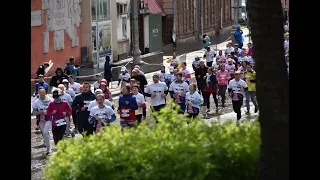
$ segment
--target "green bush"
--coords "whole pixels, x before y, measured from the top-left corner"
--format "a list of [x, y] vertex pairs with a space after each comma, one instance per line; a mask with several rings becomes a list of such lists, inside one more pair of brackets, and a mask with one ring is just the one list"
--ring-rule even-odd
[[72, 139], [64, 141], [58, 144], [57, 153], [51, 156], [49, 160], [49, 165], [44, 170], [44, 179], [53, 180], [126, 180], [228, 180], [255, 180], [257, 173], [257, 163], [259, 155], [260, 137], [260, 128], [257, 122], [252, 124], [244, 123], [238, 127], [233, 122], [219, 123], [215, 122], [208, 125], [203, 123], [201, 119], [197, 119], [186, 125], [187, 119], [173, 110], [167, 109], [163, 109], [160, 115], [156, 115], [159, 122], [156, 126], [151, 126], [147, 123], [143, 123], [135, 129], [127, 129], [121, 134], [120, 127], [116, 124], [106, 128], [102, 131], [95, 135], [78, 139]]

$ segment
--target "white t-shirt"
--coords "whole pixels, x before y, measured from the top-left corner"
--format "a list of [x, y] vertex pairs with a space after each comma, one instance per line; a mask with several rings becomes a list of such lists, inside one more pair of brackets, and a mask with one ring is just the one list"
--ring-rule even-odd
[[119, 76], [119, 80], [123, 81], [121, 82], [124, 83], [128, 83], [130, 80], [131, 76], [127, 73], [123, 74], [121, 73]]
[[284, 46], [285, 52], [289, 50], [289, 40], [285, 40], [284, 42]]
[[247, 56], [241, 57], [242, 56], [238, 57], [238, 62], [242, 63], [240, 62], [245, 61], [249, 62], [249, 58]]
[[93, 85], [94, 87], [94, 89], [98, 89], [100, 84], [97, 80]]
[[133, 97], [135, 97], [138, 105], [139, 107], [136, 111], [136, 113], [134, 114], [139, 115], [143, 113], [143, 108], [140, 107], [140, 104], [144, 104], [145, 103], [145, 99], [143, 95], [140, 93], [139, 93], [136, 95], [133, 94]]
[[195, 60], [191, 63], [197, 68], [201, 67], [200, 66], [200, 60]]
[[151, 106], [158, 106], [164, 104], [165, 104], [165, 98], [162, 98], [161, 95], [165, 93], [163, 92], [168, 90], [167, 86], [164, 82], [160, 82], [156, 83], [152, 82], [148, 84], [145, 89], [145, 93], [151, 94], [151, 95], [155, 93], [156, 95], [155, 97], [151, 98]]
[[165, 79], [169, 79], [170, 75], [169, 77], [169, 73], [164, 73], [160, 72], [159, 75], [160, 80], [161, 82], [165, 82]]
[[230, 47], [226, 49], [225, 52], [227, 55], [230, 54], [232, 53], [230, 52], [234, 52], [234, 48], [232, 47]]
[[60, 95], [61, 100], [62, 100], [67, 102], [71, 105], [73, 101], [72, 97], [67, 93], [65, 92], [61, 97]]
[[173, 67], [178, 65], [179, 63], [180, 65], [180, 60], [176, 58], [174, 59], [172, 59], [170, 63], [170, 66], [174, 66]]
[[220, 55], [222, 56], [218, 55], [217, 54], [216, 59], [220, 59], [221, 60], [226, 59], [225, 55]]
[[173, 74], [171, 74], [171, 82], [174, 82], [176, 80], [176, 76]]
[[215, 54], [216, 54], [214, 50], [211, 49], [209, 52], [207, 51], [206, 50], [204, 55], [206, 55], [206, 56], [205, 59], [206, 57], [206, 62], [212, 62]]
[[186, 82], [180, 83], [173, 82], [173, 84], [172, 82], [169, 88], [169, 91], [173, 91], [173, 93], [178, 93], [180, 97], [182, 93], [187, 93], [189, 90], [189, 86]]
[[232, 65], [226, 64], [225, 66], [226, 70], [230, 73], [228, 74], [234, 74], [235, 64], [230, 64]]
[[70, 89], [65, 89], [65, 93], [69, 94], [73, 100], [75, 97], [75, 91], [74, 93], [73, 89], [69, 88]]
[[112, 115], [116, 114], [115, 113], [112, 108], [108, 106], [104, 106], [104, 108], [100, 108], [97, 106], [99, 105], [95, 106], [91, 109], [90, 114], [90, 116], [92, 116], [96, 115], [103, 121], [107, 119], [110, 119]]
[[289, 25], [284, 25], [284, 30], [289, 30]]
[[[87, 111], [91, 111], [92, 108], [98, 105], [96, 100], [92, 100], [94, 101], [91, 101], [89, 105], [88, 104], [88, 108]], [[112, 107], [112, 104], [109, 100], [105, 99], [104, 101], [104, 105], [111, 107]]]
[[231, 90], [232, 88], [232, 91], [234, 95], [232, 98], [233, 100], [237, 100], [236, 98], [238, 97], [234, 94], [242, 94], [244, 97], [244, 88], [247, 88], [248, 87], [245, 81], [241, 80], [241, 79], [238, 81], [237, 81], [234, 79], [230, 81], [228, 86]]
[[79, 83], [75, 82], [72, 84], [69, 83], [69, 88], [71, 88], [76, 94], [80, 93], [80, 87], [81, 85]]
[[50, 98], [49, 97], [50, 101], [43, 102], [41, 99], [36, 99], [32, 105], [33, 110], [34, 109], [37, 109], [39, 111], [44, 111], [46, 114], [46, 111], [50, 103], [51, 101], [52, 103], [52, 99]]
[[184, 75], [188, 75], [188, 73], [191, 77], [191, 74], [189, 70], [188, 69], [184, 69], [183, 71], [182, 67], [180, 71], [183, 75], [182, 79], [184, 81], [190, 81], [190, 78], [188, 78], [184, 77]]
[[[201, 100], [201, 98], [200, 94], [196, 91], [192, 94], [189, 92], [187, 92], [186, 96], [186, 100], [187, 102], [192, 99], [195, 100]], [[192, 103], [191, 104], [192, 106], [198, 108], [200, 108], [199, 105]]]

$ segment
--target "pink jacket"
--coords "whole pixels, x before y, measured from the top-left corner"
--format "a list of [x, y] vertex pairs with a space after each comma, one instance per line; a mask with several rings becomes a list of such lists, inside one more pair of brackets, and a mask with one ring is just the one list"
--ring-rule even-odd
[[[54, 102], [50, 102], [50, 103], [47, 109], [47, 114], [48, 116], [52, 116], [54, 120], [56, 117], [56, 119], [60, 119], [64, 118], [63, 114], [61, 113], [65, 112], [68, 114], [65, 116], [71, 116], [72, 111], [70, 105], [65, 101], [63, 101], [59, 104], [58, 104]], [[51, 113], [55, 110], [56, 110], [58, 111], [54, 114]]]
[[229, 72], [226, 70], [223, 71], [223, 73], [220, 69], [217, 73], [218, 86], [219, 85], [228, 85], [228, 80], [231, 78]]

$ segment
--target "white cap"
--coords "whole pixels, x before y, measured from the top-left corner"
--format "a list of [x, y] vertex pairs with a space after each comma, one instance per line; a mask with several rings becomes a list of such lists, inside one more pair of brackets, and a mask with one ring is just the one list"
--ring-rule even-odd
[[197, 56], [196, 54], [195, 59], [199, 58], [198, 54]]
[[95, 93], [100, 92], [98, 93], [102, 93], [104, 92], [100, 89], [96, 89], [95, 92]]
[[169, 68], [169, 72], [173, 72], [174, 71], [174, 67], [170, 66]]
[[127, 70], [126, 67], [121, 67], [121, 71], [126, 71]]
[[139, 72], [139, 69], [137, 68], [135, 68], [131, 71], [134, 72]]
[[62, 82], [63, 83], [68, 83], [68, 80], [67, 79], [63, 79]]
[[107, 85], [106, 82], [101, 82], [100, 85]]

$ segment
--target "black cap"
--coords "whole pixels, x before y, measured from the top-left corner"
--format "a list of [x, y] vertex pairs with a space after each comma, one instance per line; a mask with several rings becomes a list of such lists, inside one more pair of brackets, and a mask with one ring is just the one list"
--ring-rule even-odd
[[234, 46], [240, 46], [238, 44], [234, 44]]
[[60, 97], [61, 92], [60, 94], [59, 90], [54, 90], [52, 94], [53, 99], [54, 98], [56, 98]]

